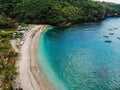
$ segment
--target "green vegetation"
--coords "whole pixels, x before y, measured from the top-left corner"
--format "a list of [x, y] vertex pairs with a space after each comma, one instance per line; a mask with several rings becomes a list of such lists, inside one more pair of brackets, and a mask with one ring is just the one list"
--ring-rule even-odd
[[0, 90], [12, 90], [12, 83], [16, 76], [17, 75], [15, 67], [15, 61], [18, 55], [19, 54], [15, 53], [11, 46], [10, 41], [9, 39], [13, 32], [13, 31], [10, 30], [12, 29], [6, 29], [3, 31], [4, 30], [0, 30]]
[[[0, 16], [3, 17], [5, 14], [7, 17], [11, 17], [9, 19], [11, 18], [17, 20], [17, 22], [25, 23], [45, 24], [57, 25], [60, 26], [69, 25], [73, 23], [79, 22], [83, 22], [87, 21], [104, 19], [106, 17], [111, 16], [120, 15], [120, 5], [118, 4], [102, 2], [89, 0], [0, 0], [0, 13], [4, 15]], [[11, 21], [11, 20], [8, 22], [12, 22], [15, 20]], [[14, 26], [13, 24], [9, 26]], [[2, 20], [1, 22], [3, 22]]]
[[0, 28], [10, 28], [15, 27], [16, 22], [14, 21], [16, 20], [11, 20], [13, 19], [9, 18], [5, 15], [0, 15]]

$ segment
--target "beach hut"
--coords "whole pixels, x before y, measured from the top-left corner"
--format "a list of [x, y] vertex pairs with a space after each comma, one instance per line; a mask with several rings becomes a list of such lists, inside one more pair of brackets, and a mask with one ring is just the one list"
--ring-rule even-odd
[[16, 39], [16, 35], [17, 37], [16, 33], [13, 33], [12, 37], [13, 35], [13, 39]]
[[24, 26], [20, 25], [19, 24], [18, 29], [23, 29], [23, 27]]

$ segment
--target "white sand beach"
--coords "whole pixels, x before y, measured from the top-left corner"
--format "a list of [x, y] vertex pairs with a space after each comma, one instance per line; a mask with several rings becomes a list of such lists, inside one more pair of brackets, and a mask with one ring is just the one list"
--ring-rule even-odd
[[15, 50], [20, 53], [20, 55], [19, 59], [16, 63], [16, 67], [17, 69], [18, 75], [14, 83], [14, 85], [13, 83], [15, 89], [18, 88], [22, 88], [24, 90], [55, 90], [55, 88], [53, 88], [53, 87], [50, 83], [49, 84], [47, 79], [44, 75], [41, 70], [37, 68], [37, 55], [36, 57], [37, 49], [37, 45], [40, 34], [47, 26], [45, 25], [34, 25], [34, 27], [28, 32], [27, 33], [26, 37], [24, 37], [24, 42], [22, 46], [20, 46], [20, 50], [18, 50], [15, 46], [15, 40], [12, 41], [12, 45]]

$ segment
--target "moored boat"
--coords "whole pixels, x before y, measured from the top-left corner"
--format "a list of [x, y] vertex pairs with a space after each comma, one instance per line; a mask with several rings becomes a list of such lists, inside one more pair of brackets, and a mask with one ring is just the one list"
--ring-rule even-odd
[[112, 43], [112, 41], [110, 40], [105, 40], [106, 43]]
[[116, 38], [120, 40], [120, 37], [118, 37]]
[[114, 33], [109, 33], [109, 35], [114, 35]]
[[113, 29], [109, 29], [107, 30], [111, 30]]
[[105, 35], [102, 36], [108, 38], [110, 37], [106, 35]]

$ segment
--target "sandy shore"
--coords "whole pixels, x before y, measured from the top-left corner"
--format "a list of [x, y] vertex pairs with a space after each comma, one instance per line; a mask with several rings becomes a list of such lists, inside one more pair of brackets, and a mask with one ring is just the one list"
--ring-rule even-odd
[[16, 64], [17, 70], [19, 73], [13, 85], [14, 85], [14, 89], [18, 88], [22, 88], [24, 90], [55, 90], [55, 88], [53, 88], [52, 84], [48, 81], [46, 77], [43, 73], [42, 70], [38, 69], [37, 64], [37, 48], [39, 37], [41, 32], [46, 29], [47, 26], [43, 25], [34, 25], [34, 29], [33, 27], [27, 34], [25, 38], [24, 36], [24, 43], [20, 48], [20, 50], [17, 49], [14, 44], [15, 41], [12, 41], [12, 45], [14, 49], [18, 52], [19, 50], [20, 55], [19, 59]]

